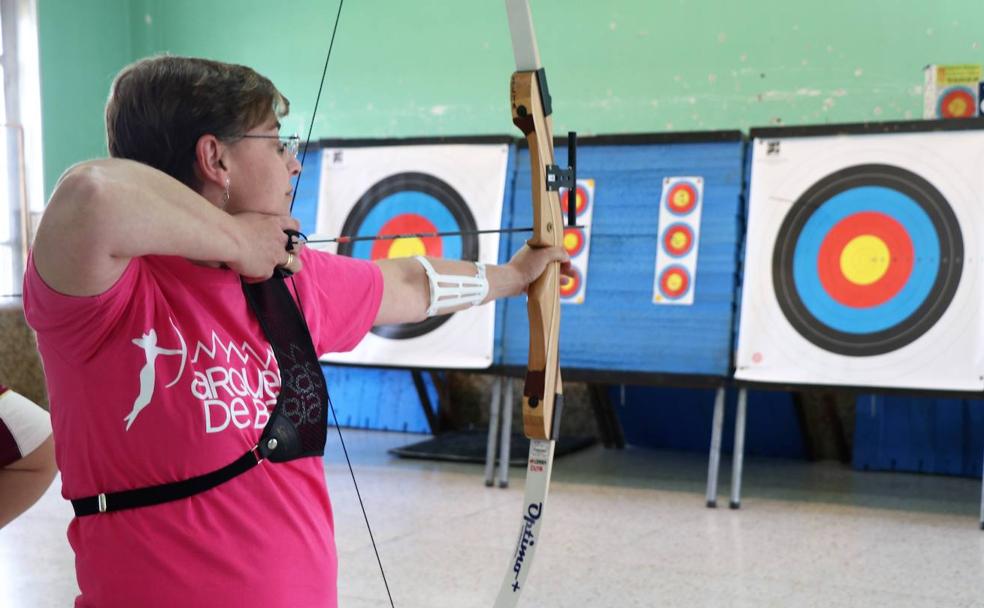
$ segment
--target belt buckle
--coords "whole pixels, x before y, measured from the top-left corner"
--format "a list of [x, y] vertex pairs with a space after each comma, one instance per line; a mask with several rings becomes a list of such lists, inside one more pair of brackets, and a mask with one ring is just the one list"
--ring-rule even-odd
[[265, 459], [260, 451], [260, 447], [258, 442], [258, 444], [254, 445], [250, 451], [253, 455], [256, 460], [256, 463], [259, 464]]

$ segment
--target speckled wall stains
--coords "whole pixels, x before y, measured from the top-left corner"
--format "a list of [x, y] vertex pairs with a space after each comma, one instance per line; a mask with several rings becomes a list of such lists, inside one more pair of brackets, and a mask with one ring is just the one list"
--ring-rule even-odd
[[[820, 2], [765, 0], [609, 0], [589, 3], [566, 0], [531, 0], [541, 53], [548, 70], [555, 103], [555, 129], [597, 133], [712, 129], [920, 118], [923, 66], [929, 63], [984, 63], [984, 14], [979, 0], [827, 0]], [[44, 91], [62, 91], [61, 82], [72, 82], [73, 106], [88, 108], [82, 117], [50, 96], [45, 101], [46, 182], [51, 185], [62, 169], [103, 145], [99, 112], [112, 74], [130, 60], [160, 51], [204, 56], [250, 64], [272, 78], [292, 100], [292, 129], [308, 122], [337, 4], [332, 0], [295, 0], [273, 9], [268, 0], [116, 0], [99, 3], [46, 0], [39, 7]], [[316, 136], [362, 137], [510, 133], [507, 91], [512, 55], [504, 10], [499, 0], [481, 2], [364, 0], [346, 3], [314, 132]], [[112, 57], [85, 51], [107, 46], [118, 49]], [[98, 23], [122, 23], [124, 27], [97, 27]], [[73, 61], [72, 57], [95, 58], [91, 63]]]

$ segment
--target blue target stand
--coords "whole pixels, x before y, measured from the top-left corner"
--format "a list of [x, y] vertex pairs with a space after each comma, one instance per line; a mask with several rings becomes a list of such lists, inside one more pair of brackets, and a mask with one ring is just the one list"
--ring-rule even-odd
[[[578, 177], [594, 180], [594, 209], [590, 230], [590, 258], [584, 303], [563, 305], [560, 344], [564, 380], [589, 382], [594, 397], [607, 400], [608, 386], [622, 384], [710, 388], [715, 391], [708, 476], [708, 502], [715, 501], [726, 391], [732, 365], [734, 314], [744, 175], [745, 144], [739, 131], [581, 138]], [[326, 365], [324, 370], [333, 394], [340, 425], [425, 433], [435, 431], [433, 406], [418, 407], [439, 401], [434, 383], [422, 388], [418, 370]], [[692, 271], [692, 303], [682, 305], [654, 304], [655, 263], [660, 242], [660, 207], [668, 179], [680, 176], [699, 176], [702, 186], [696, 265]], [[528, 343], [528, 322], [525, 297], [497, 302], [494, 362], [490, 371], [501, 376], [493, 387], [486, 479], [489, 483], [497, 446], [499, 454], [499, 485], [507, 484], [512, 396], [507, 376], [522, 377], [525, 373]], [[531, 226], [529, 150], [514, 148], [509, 164], [501, 227]], [[314, 231], [322, 150], [312, 148], [307, 157], [294, 212], [305, 230]], [[504, 262], [525, 242], [526, 234], [512, 233], [500, 239], [499, 262]], [[620, 425], [609, 405], [607, 418], [596, 409], [600, 424], [618, 446]], [[566, 147], [557, 143], [557, 164], [566, 165]]]
[[[725, 386], [731, 377], [739, 250], [742, 237], [741, 218], [745, 176], [745, 143], [739, 131], [582, 137], [578, 147], [578, 179], [594, 179], [594, 210], [590, 230], [590, 256], [584, 303], [561, 305], [560, 363], [564, 381], [582, 381], [606, 395], [610, 386], [627, 384], [715, 389], [708, 477], [708, 503], [713, 506], [716, 494], [724, 414]], [[655, 263], [660, 240], [660, 204], [668, 178], [699, 175], [703, 189], [692, 303], [684, 305], [654, 304]], [[527, 363], [528, 321], [525, 299], [514, 298], [497, 303], [495, 370], [505, 375], [523, 377]], [[523, 145], [517, 153], [514, 191], [508, 200], [510, 225], [531, 226], [532, 216], [529, 152]], [[559, 166], [567, 166], [565, 139], [554, 142]], [[516, 251], [524, 241], [523, 235], [511, 234], [506, 251]], [[509, 411], [503, 412], [503, 443], [508, 437]], [[500, 457], [500, 485], [504, 484], [505, 468]], [[512, 401], [508, 394], [502, 404], [508, 409]], [[508, 445], [500, 445], [500, 454], [508, 454]]]

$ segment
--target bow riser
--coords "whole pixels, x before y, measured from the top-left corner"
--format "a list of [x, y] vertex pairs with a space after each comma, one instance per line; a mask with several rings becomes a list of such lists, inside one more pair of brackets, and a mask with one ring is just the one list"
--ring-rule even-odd
[[[557, 357], [560, 315], [559, 294], [560, 263], [550, 263], [544, 273], [528, 288], [528, 311], [530, 323], [530, 337], [528, 370], [524, 388], [523, 409], [524, 433], [531, 439], [552, 439], [555, 396], [562, 392]], [[533, 201], [533, 237], [526, 243], [531, 247], [562, 246], [564, 227], [558, 190], [548, 189], [547, 167], [555, 165], [551, 121], [545, 113], [537, 71], [520, 71], [513, 74], [510, 89], [513, 122], [525, 135], [529, 146]]]

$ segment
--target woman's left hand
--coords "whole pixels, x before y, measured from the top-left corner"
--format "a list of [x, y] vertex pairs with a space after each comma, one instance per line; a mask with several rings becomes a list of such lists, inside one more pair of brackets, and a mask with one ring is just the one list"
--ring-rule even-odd
[[545, 270], [548, 264], [555, 262], [561, 262], [561, 274], [572, 277], [570, 258], [564, 248], [559, 246], [534, 248], [524, 245], [511, 259], [507, 265], [518, 273], [522, 287], [521, 292], [525, 292], [530, 284], [536, 280]]

